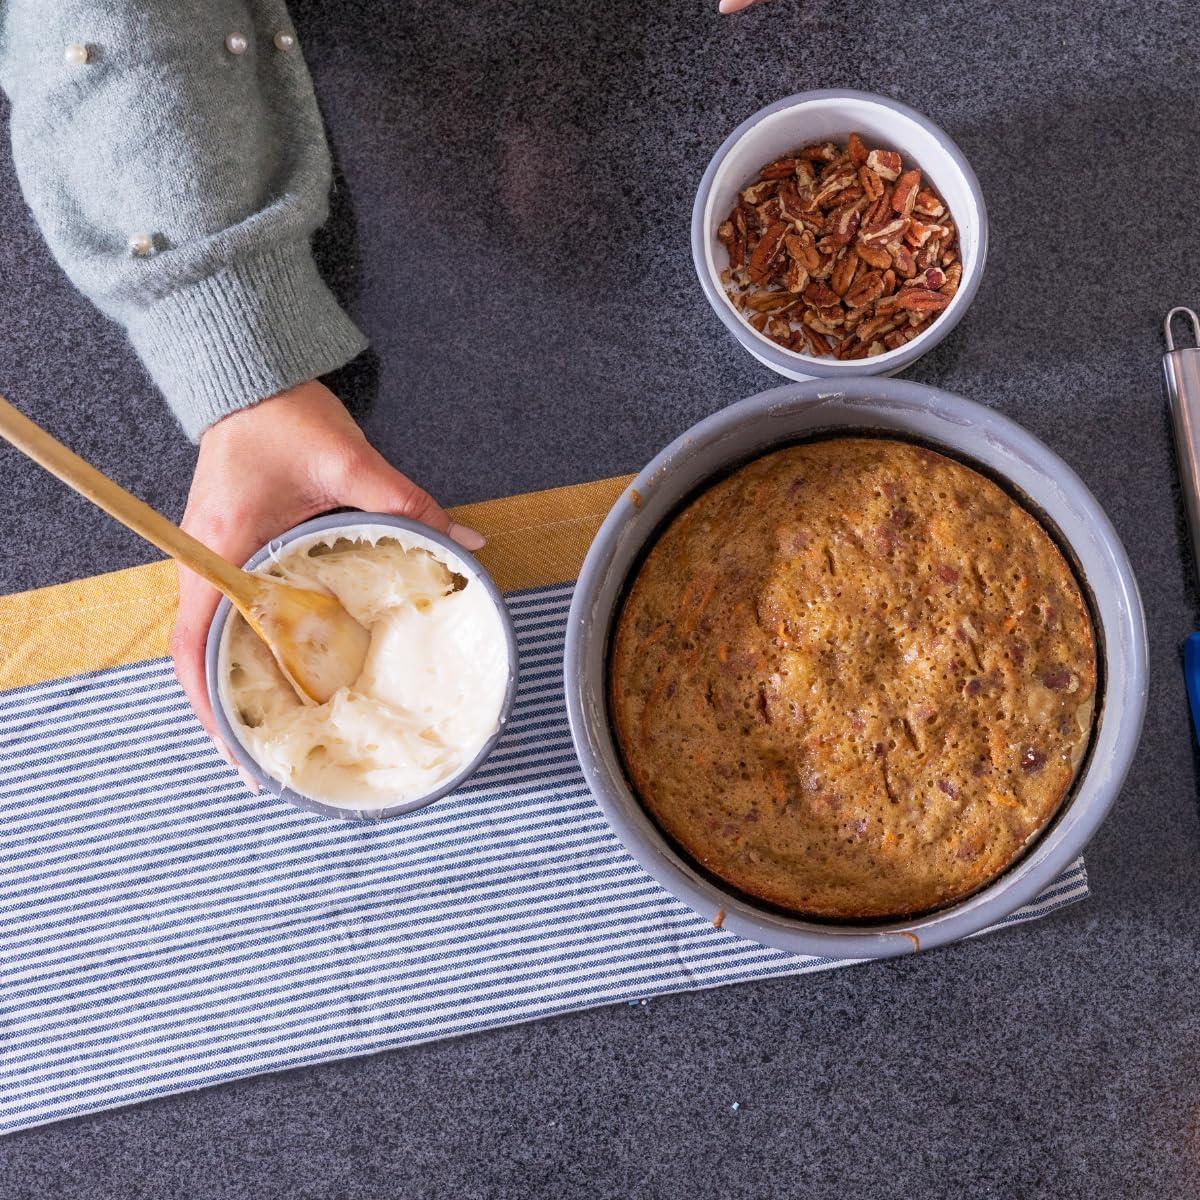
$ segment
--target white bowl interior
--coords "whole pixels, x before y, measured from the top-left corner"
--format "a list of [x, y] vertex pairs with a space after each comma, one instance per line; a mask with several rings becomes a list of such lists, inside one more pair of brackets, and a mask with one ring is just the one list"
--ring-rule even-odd
[[[761, 167], [803, 146], [830, 139], [842, 144], [851, 132], [858, 132], [869, 147], [900, 151], [906, 166], [917, 165], [942, 198], [958, 227], [964, 284], [979, 268], [982, 235], [980, 213], [965, 176], [941, 138], [904, 114], [866, 98], [830, 97], [807, 100], [770, 114], [751, 126], [728, 151], [714, 174], [705, 208], [706, 264], [716, 289], [752, 339], [795, 360], [803, 379], [803, 363], [820, 363], [826, 368], [836, 365], [831, 359], [817, 359], [779, 346], [749, 325], [728, 299], [719, 276], [729, 265], [728, 253], [717, 237], [717, 229], [735, 205], [739, 192], [756, 178]], [[967, 289], [961, 286], [948, 308], [920, 335], [899, 349], [872, 358], [871, 371], [886, 371], [888, 362], [917, 346], [951, 320], [949, 315], [968, 302]], [[835, 363], [852, 374], [862, 374], [862, 361]]]

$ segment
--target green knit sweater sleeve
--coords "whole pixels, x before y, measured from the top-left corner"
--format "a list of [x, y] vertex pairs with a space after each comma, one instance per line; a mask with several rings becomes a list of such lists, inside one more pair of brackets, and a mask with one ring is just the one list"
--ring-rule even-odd
[[0, 0], [0, 83], [10, 98], [12, 151], [23, 193], [55, 257], [79, 289], [126, 329], [135, 349], [192, 439], [227, 413], [345, 364], [366, 342], [321, 280], [310, 252], [310, 236], [327, 216], [332, 167], [310, 80], [283, 0]]

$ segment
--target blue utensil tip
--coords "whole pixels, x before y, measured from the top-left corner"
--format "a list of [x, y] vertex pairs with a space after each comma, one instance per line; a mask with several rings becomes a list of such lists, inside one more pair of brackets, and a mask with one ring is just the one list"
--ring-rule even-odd
[[1189, 635], [1184, 644], [1184, 673], [1194, 729], [1198, 740], [1200, 740], [1200, 632]]

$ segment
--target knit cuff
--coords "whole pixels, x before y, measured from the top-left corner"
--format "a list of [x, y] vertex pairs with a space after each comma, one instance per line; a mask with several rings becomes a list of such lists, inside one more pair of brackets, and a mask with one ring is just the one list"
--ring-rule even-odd
[[193, 442], [210, 425], [230, 413], [340, 367], [367, 347], [367, 340], [343, 312], [319, 274], [307, 243], [277, 248], [247, 260], [236, 262], [197, 282], [174, 291], [130, 319], [126, 329], [136, 351]]

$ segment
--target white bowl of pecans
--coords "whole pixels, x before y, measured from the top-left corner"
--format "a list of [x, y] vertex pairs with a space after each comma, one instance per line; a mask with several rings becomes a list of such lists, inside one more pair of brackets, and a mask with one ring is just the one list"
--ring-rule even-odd
[[795, 380], [898, 373], [942, 340], [960, 320], [977, 291], [987, 254], [987, 216], [978, 180], [960, 150], [942, 130], [914, 110], [887, 98], [848, 89], [806, 92], [771, 104], [742, 123], [717, 150], [702, 179], [692, 214], [692, 251], [700, 282], [717, 315], [750, 353], [776, 372]]

